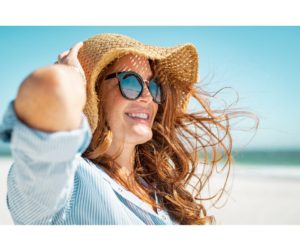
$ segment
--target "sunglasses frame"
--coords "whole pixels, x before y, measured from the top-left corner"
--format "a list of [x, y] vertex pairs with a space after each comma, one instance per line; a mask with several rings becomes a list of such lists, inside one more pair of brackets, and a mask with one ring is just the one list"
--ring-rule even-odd
[[[155, 80], [155, 78], [154, 78], [150, 80], [145, 80], [137, 73], [133, 71], [122, 71], [120, 72], [112, 73], [106, 76], [105, 80], [116, 78], [118, 79], [118, 83], [119, 89], [123, 97], [129, 100], [137, 100], [143, 93], [144, 89], [144, 85], [145, 83], [151, 96], [153, 101], [158, 104], [161, 104], [163, 101], [162, 89], [161, 85], [156, 82], [156, 83], [160, 88], [161, 96], [161, 100], [160, 102], [156, 101], [151, 92], [149, 88], [149, 83], [153, 80]], [[121, 87], [121, 77], [118, 75], [122, 73], [132, 75], [133, 75], [137, 78], [139, 83], [141, 86], [141, 90], [137, 97], [135, 98], [130, 98], [127, 96], [126, 96]]]

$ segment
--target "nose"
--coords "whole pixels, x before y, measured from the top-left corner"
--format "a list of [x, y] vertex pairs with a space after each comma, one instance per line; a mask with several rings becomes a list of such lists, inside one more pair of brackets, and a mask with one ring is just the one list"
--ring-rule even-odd
[[140, 101], [149, 103], [149, 102], [153, 101], [152, 95], [151, 94], [146, 83], [144, 83], [144, 87], [142, 95], [139, 98]]

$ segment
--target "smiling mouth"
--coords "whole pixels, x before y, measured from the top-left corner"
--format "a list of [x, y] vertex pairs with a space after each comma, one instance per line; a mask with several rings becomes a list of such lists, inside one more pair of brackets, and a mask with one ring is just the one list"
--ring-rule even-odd
[[149, 121], [149, 116], [150, 118], [149, 114], [145, 113], [125, 113], [128, 117], [135, 120], [144, 121]]

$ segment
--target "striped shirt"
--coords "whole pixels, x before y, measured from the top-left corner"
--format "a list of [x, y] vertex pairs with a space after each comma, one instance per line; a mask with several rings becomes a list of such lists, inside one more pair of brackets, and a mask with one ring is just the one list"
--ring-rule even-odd
[[18, 119], [15, 113], [12, 100], [7, 109], [0, 127], [0, 139], [11, 144], [13, 163], [8, 174], [7, 204], [15, 224], [32, 224], [103, 225], [163, 225], [176, 224], [166, 211], [158, 209], [157, 214], [151, 206], [129, 191], [106, 173], [102, 168], [81, 156], [88, 146], [91, 139], [91, 131], [86, 117], [82, 113], [82, 123], [80, 128], [72, 131], [63, 131], [48, 133], [31, 128]]

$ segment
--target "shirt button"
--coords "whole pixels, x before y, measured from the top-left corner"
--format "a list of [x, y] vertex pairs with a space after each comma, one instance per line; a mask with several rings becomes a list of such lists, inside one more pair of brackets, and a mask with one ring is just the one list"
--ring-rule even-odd
[[118, 187], [118, 191], [122, 193], [123, 191], [123, 189], [119, 188]]
[[164, 214], [162, 217], [163, 220], [166, 220], [166, 216]]

